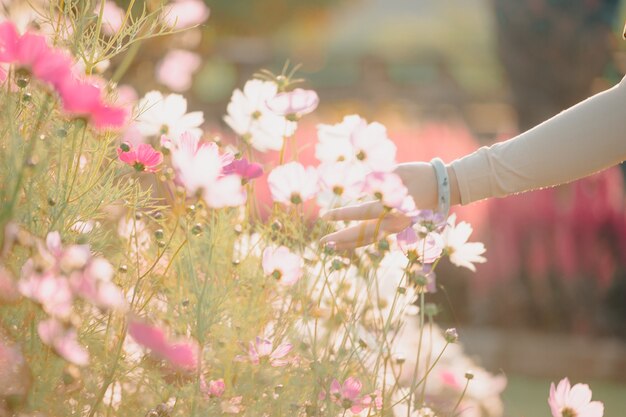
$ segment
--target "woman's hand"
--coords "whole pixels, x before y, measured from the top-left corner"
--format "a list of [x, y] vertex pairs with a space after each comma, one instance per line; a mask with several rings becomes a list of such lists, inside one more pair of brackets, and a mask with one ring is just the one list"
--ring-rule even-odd
[[[360, 221], [357, 224], [324, 236], [321, 240], [321, 244], [333, 244], [336, 250], [343, 251], [370, 244], [389, 234], [398, 233], [411, 225], [411, 219], [399, 211], [389, 211], [379, 202], [368, 202], [360, 204], [331, 210], [324, 215], [323, 219], [331, 221]], [[437, 182], [434, 170], [430, 164], [425, 162], [399, 164], [394, 171], [401, 178], [409, 193], [413, 198], [417, 208], [435, 210], [437, 206]], [[457, 180], [453, 168], [447, 168], [451, 186], [451, 204], [458, 204], [459, 200]]]

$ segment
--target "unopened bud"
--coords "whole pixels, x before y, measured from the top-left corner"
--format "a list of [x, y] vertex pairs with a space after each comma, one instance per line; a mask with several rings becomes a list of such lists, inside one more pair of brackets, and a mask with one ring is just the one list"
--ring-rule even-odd
[[445, 331], [444, 336], [445, 340], [449, 343], [456, 343], [458, 340], [458, 333], [456, 329], [454, 328], [450, 328]]
[[473, 379], [474, 377], [474, 373], [472, 371], [468, 371], [465, 373], [465, 377], [468, 381]]

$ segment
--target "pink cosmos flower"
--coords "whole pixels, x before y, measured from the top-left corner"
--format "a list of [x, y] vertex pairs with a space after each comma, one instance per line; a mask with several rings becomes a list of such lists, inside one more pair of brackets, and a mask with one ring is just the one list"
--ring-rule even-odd
[[336, 378], [332, 381], [329, 392], [331, 400], [343, 408], [348, 409], [353, 413], [356, 414], [360, 413], [365, 407], [362, 403], [362, 400], [359, 396], [362, 389], [362, 384], [360, 380], [354, 377], [348, 377], [342, 385]]
[[193, 78], [193, 73], [199, 69], [202, 62], [200, 55], [186, 50], [175, 49], [169, 51], [161, 61], [157, 64], [156, 71], [156, 78], [158, 82], [164, 85], [174, 92], [182, 92], [186, 91], [192, 86]]
[[192, 371], [198, 367], [198, 347], [196, 343], [192, 341], [187, 341], [176, 343], [170, 342], [162, 329], [144, 323], [137, 320], [130, 319], [128, 325], [128, 332], [133, 339], [139, 344], [149, 349], [153, 355], [168, 362], [181, 370]]
[[382, 202], [383, 205], [392, 208], [400, 208], [409, 192], [398, 175], [390, 172], [372, 172], [366, 176], [363, 191], [367, 194], [374, 197]]
[[210, 207], [217, 208], [243, 205], [246, 200], [245, 190], [242, 186], [241, 177], [235, 174], [223, 175], [223, 167], [230, 164], [233, 160], [232, 154], [220, 154], [216, 144], [212, 142], [203, 142], [191, 134], [183, 134], [177, 146], [170, 144], [172, 155], [172, 164], [176, 172], [176, 181], [185, 187], [190, 195], [200, 194], [205, 201]]
[[396, 235], [396, 239], [400, 248], [405, 254], [410, 259], [418, 261], [421, 263], [430, 264], [436, 261], [442, 254], [444, 247], [444, 241], [440, 234], [433, 232], [428, 233], [425, 237], [419, 236], [413, 227], [409, 227]]
[[268, 108], [278, 115], [287, 117], [293, 119], [298, 119], [304, 115], [311, 113], [316, 109], [319, 103], [319, 98], [316, 92], [312, 90], [306, 90], [299, 88], [297, 88], [292, 91], [278, 94], [267, 102]]
[[247, 182], [251, 180], [259, 177], [263, 175], [263, 170], [260, 164], [256, 163], [250, 163], [245, 157], [240, 159], [235, 159], [231, 162], [223, 167], [223, 173], [226, 175], [235, 174], [241, 177], [244, 182]]
[[74, 299], [74, 295], [67, 278], [57, 275], [51, 271], [44, 272], [43, 274], [38, 273], [31, 259], [24, 264], [22, 271], [22, 277], [18, 284], [19, 291], [24, 296], [40, 304], [46, 313], [52, 316], [66, 319], [71, 315]]
[[49, 319], [38, 323], [38, 333], [43, 343], [51, 347], [62, 357], [66, 360], [79, 366], [83, 366], [89, 364], [89, 353], [78, 343], [76, 330], [63, 324], [54, 318]]
[[200, 381], [201, 389], [205, 396], [209, 398], [219, 398], [224, 394], [225, 390], [225, 384], [223, 379], [211, 380], [207, 383], [203, 376], [202, 376]]
[[175, 29], [185, 29], [202, 23], [207, 20], [210, 14], [210, 11], [203, 0], [174, 0], [164, 7], [164, 12], [163, 21], [169, 26]]
[[14, 64], [18, 68], [24, 69], [29, 72], [38, 79], [49, 84], [58, 89], [65, 79], [71, 76], [72, 59], [63, 51], [49, 47], [44, 37], [30, 33], [26, 33], [20, 36], [12, 22], [7, 21], [0, 24], [0, 62]]
[[[119, 31], [122, 27], [122, 23], [123, 23], [126, 12], [118, 6], [114, 1], [110, 0], [106, 0], [104, 4], [102, 20], [102, 26], [103, 32], [109, 35], [113, 35]], [[94, 12], [97, 14], [100, 12], [101, 3], [95, 6]]]
[[138, 171], [157, 172], [157, 166], [161, 164], [163, 160], [163, 153], [156, 151], [150, 144], [140, 143], [135, 150], [132, 145], [125, 143], [116, 150], [121, 161], [131, 166]]
[[262, 266], [265, 274], [274, 278], [282, 285], [289, 286], [293, 285], [302, 277], [303, 273], [302, 266], [303, 262], [301, 257], [293, 253], [286, 246], [281, 246], [275, 249], [268, 247], [263, 251]]
[[604, 412], [604, 406], [602, 402], [598, 401], [591, 401], [592, 396], [592, 392], [587, 384], [577, 384], [571, 387], [568, 378], [563, 378], [556, 387], [552, 382], [550, 389], [550, 394], [548, 400], [553, 417], [602, 417]]
[[268, 182], [273, 201], [288, 204], [300, 204], [314, 197], [318, 189], [317, 184], [318, 179], [316, 170], [312, 167], [305, 167], [297, 162], [292, 162], [273, 168], [268, 177]]
[[63, 107], [66, 112], [78, 118], [84, 118], [91, 122], [96, 129], [119, 128], [125, 124], [127, 116], [127, 111], [124, 107], [119, 107], [107, 104], [102, 97], [102, 89], [96, 84], [97, 80], [80, 80], [72, 78], [67, 78], [60, 87], [60, 91], [63, 103]]
[[274, 367], [279, 367], [286, 366], [290, 361], [285, 358], [293, 348], [293, 345], [289, 343], [280, 344], [276, 349], [273, 349], [273, 344], [270, 340], [256, 336], [255, 342], [249, 342], [248, 357], [240, 356], [236, 357], [236, 360], [241, 361], [249, 360], [253, 365], [259, 365], [262, 359], [266, 358], [270, 365]]

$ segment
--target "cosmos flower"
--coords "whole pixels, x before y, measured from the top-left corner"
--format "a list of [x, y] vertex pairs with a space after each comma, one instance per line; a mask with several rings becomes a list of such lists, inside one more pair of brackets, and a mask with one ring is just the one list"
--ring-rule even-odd
[[163, 158], [162, 153], [157, 151], [150, 145], [145, 143], [140, 143], [135, 149], [131, 144], [124, 143], [116, 150], [121, 161], [131, 166], [138, 171], [156, 172], [158, 165], [162, 164]]
[[268, 176], [268, 182], [272, 198], [276, 202], [287, 204], [300, 204], [314, 197], [317, 191], [317, 173], [314, 167], [309, 167], [306, 168], [298, 162], [290, 162], [273, 169]]
[[280, 345], [275, 349], [273, 348], [273, 344], [269, 339], [258, 337], [257, 336], [254, 342], [249, 342], [248, 355], [246, 356], [240, 356], [236, 357], [236, 361], [248, 361], [255, 365], [259, 365], [262, 360], [267, 360], [272, 367], [279, 367], [286, 366], [289, 362], [289, 360], [285, 358], [293, 348], [293, 344], [285, 343]]
[[604, 412], [604, 406], [602, 402], [598, 401], [591, 401], [592, 396], [592, 392], [587, 384], [577, 384], [572, 387], [569, 382], [568, 378], [563, 378], [556, 387], [552, 382], [550, 389], [550, 393], [548, 401], [553, 417], [602, 417]]
[[385, 172], [372, 172], [366, 176], [363, 190], [367, 195], [372, 196], [381, 201], [382, 204], [390, 208], [400, 208], [409, 192], [398, 175], [393, 173]]
[[482, 242], [467, 242], [473, 230], [471, 225], [466, 222], [461, 222], [456, 225], [456, 214], [452, 214], [448, 219], [448, 224], [444, 229], [442, 233], [445, 246], [444, 248], [452, 263], [458, 266], [467, 268], [475, 272], [476, 270], [474, 263], [483, 263], [487, 261], [482, 255], [486, 250]]
[[158, 82], [164, 85], [174, 92], [182, 92], [186, 91], [192, 86], [193, 78], [193, 73], [199, 69], [202, 62], [200, 55], [189, 51], [179, 49], [169, 50], [156, 67], [156, 78]]
[[301, 257], [293, 253], [286, 246], [281, 246], [276, 249], [269, 247], [264, 250], [262, 260], [262, 266], [265, 274], [274, 278], [281, 284], [287, 286], [295, 284], [303, 275], [303, 261]]
[[278, 115], [286, 117], [290, 119], [298, 119], [304, 115], [311, 113], [316, 109], [319, 103], [319, 98], [316, 92], [312, 90], [306, 90], [299, 88], [297, 88], [292, 91], [278, 94], [267, 102], [267, 105], [269, 109]]
[[76, 329], [66, 326], [56, 319], [51, 318], [39, 323], [37, 329], [40, 337], [43, 343], [53, 348], [57, 354], [66, 360], [79, 366], [83, 366], [89, 364], [89, 354], [78, 342]]
[[128, 325], [128, 334], [140, 345], [150, 350], [151, 354], [160, 359], [163, 359], [181, 370], [192, 371], [198, 367], [198, 347], [196, 343], [192, 341], [171, 342], [167, 338], [163, 329], [142, 322], [134, 319], [130, 319]]
[[210, 14], [210, 11], [203, 0], [173, 0], [163, 8], [163, 21], [169, 26], [174, 29], [185, 29], [202, 23], [208, 19]]
[[276, 96], [278, 89], [277, 85], [272, 82], [253, 79], [247, 82], [242, 90], [237, 89], [233, 92], [224, 121], [245, 141], [257, 150], [263, 152], [270, 150], [280, 150], [283, 145], [284, 138], [292, 135], [295, 131], [297, 124], [275, 113], [269, 109], [267, 103]]
[[223, 168], [223, 172], [225, 175], [234, 174], [238, 175], [246, 182], [259, 177], [263, 175], [263, 170], [260, 164], [256, 163], [250, 163], [245, 157], [240, 159], [235, 159]]
[[181, 137], [183, 133], [188, 132], [196, 137], [202, 137], [202, 132], [200, 127], [204, 121], [204, 117], [203, 113], [199, 111], [187, 113], [187, 101], [182, 95], [176, 94], [170, 94], [164, 97], [161, 92], [155, 91], [150, 91], [138, 103], [139, 114], [137, 117], [137, 129], [145, 136], [159, 136], [164, 134], [171, 138], [177, 139]]

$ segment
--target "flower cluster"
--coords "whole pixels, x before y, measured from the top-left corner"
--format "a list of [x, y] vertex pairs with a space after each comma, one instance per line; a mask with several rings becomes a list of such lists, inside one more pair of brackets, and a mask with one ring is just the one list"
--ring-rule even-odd
[[112, 282], [113, 268], [106, 259], [93, 256], [88, 245], [78, 245], [62, 246], [59, 232], [50, 232], [45, 243], [37, 242], [38, 250], [37, 256], [30, 259], [23, 266], [18, 288], [22, 295], [40, 304], [45, 312], [49, 315], [48, 319], [39, 323], [38, 332], [43, 342], [55, 349], [57, 353], [69, 361], [82, 366], [88, 363], [88, 353], [77, 343], [77, 331], [72, 325], [72, 315], [74, 311], [76, 298], [81, 298], [102, 310], [125, 310], [126, 302], [120, 288]]
[[98, 80], [88, 79], [77, 77], [72, 68], [72, 59], [66, 52], [49, 46], [44, 36], [39, 35], [28, 32], [21, 36], [12, 22], [7, 21], [0, 24], [0, 63], [12, 64], [16, 73], [20, 77], [15, 81], [21, 88], [27, 85], [28, 79], [32, 76], [53, 88], [60, 95], [64, 110], [74, 118], [83, 118], [89, 121], [97, 128], [119, 128], [126, 122], [126, 113], [125, 109], [108, 104], [103, 98], [104, 94]]

